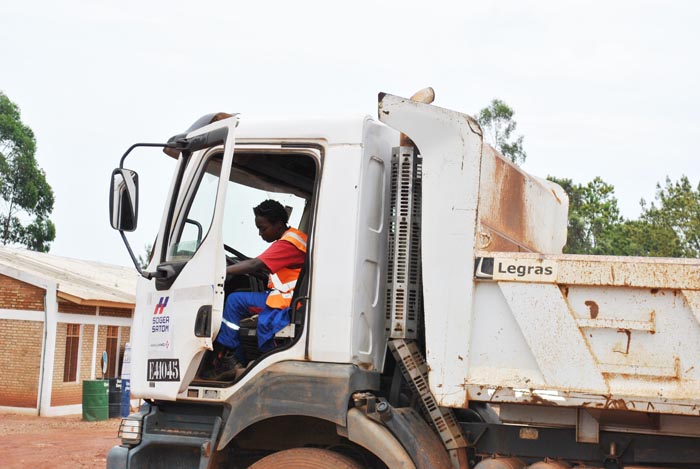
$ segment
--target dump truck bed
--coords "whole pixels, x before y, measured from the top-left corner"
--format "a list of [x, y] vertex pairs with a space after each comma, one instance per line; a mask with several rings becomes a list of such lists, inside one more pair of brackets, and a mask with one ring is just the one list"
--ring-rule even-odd
[[463, 377], [469, 400], [531, 403], [692, 415], [700, 415], [700, 264], [699, 260], [541, 254], [481, 251], [476, 256], [473, 325], [469, 339], [469, 360]]

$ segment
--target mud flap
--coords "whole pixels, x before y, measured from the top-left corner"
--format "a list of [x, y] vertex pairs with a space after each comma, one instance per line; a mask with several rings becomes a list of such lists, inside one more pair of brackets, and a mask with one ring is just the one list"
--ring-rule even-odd
[[[403, 447], [413, 461], [417, 469], [449, 469], [453, 467], [448, 453], [439, 437], [424, 419], [413, 408], [394, 408], [384, 399], [371, 396], [366, 401], [364, 405], [358, 407], [368, 418], [386, 427]], [[349, 431], [349, 437], [352, 441], [358, 436]]]

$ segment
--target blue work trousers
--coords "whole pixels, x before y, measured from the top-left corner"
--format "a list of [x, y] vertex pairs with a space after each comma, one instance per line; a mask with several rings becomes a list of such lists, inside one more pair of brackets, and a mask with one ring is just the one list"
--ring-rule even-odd
[[271, 350], [274, 346], [274, 335], [289, 324], [289, 308], [281, 309], [270, 308], [266, 304], [268, 292], [234, 292], [229, 295], [225, 304], [222, 324], [216, 341], [226, 347], [234, 350], [238, 359], [244, 361], [243, 351], [241, 347], [238, 330], [241, 319], [258, 314], [257, 334], [258, 347], [262, 353]]

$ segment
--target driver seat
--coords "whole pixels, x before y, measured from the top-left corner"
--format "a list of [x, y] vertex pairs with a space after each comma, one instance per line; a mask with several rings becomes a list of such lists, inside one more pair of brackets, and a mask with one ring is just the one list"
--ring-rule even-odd
[[[308, 277], [307, 272], [308, 258], [299, 275], [292, 299], [291, 307], [289, 308], [290, 322], [287, 326], [275, 334], [275, 347], [268, 353], [272, 353], [281, 348], [294, 342], [296, 337], [301, 333], [304, 321], [304, 310], [308, 300], [306, 294], [308, 287]], [[250, 317], [242, 319], [239, 324], [239, 337], [247, 358], [252, 362], [264, 354], [258, 349], [257, 338], [257, 328], [258, 314]]]
[[[289, 310], [290, 322], [287, 326], [275, 334], [275, 347], [267, 353], [274, 353], [280, 349], [292, 345], [301, 333], [304, 321], [304, 311], [308, 301], [309, 276], [307, 276], [309, 261], [308, 255], [299, 275], [292, 299], [291, 306]], [[257, 342], [257, 328], [258, 314], [247, 318], [242, 319], [239, 324], [239, 337], [247, 359], [252, 363], [257, 360], [265, 354], [259, 350]], [[312, 200], [307, 200], [297, 228], [301, 231], [308, 234], [311, 224]]]

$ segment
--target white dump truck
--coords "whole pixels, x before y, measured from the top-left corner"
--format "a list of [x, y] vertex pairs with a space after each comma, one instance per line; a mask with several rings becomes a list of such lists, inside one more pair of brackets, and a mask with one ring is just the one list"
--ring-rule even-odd
[[[700, 468], [700, 262], [696, 260], [565, 255], [568, 200], [562, 188], [513, 166], [484, 141], [480, 125], [468, 115], [431, 105], [426, 92], [409, 99], [380, 93], [377, 115], [350, 119], [258, 120], [223, 113], [202, 117], [189, 130], [162, 144], [134, 144], [111, 177], [110, 218], [134, 257], [125, 234], [137, 226], [139, 179], [125, 164], [134, 148], [163, 150], [177, 161], [149, 265], [141, 273], [132, 330], [131, 393], [145, 403], [120, 424], [121, 445], [109, 451], [108, 468], [226, 467], [433, 468]], [[252, 206], [269, 197], [281, 201], [291, 213], [290, 225], [308, 235], [306, 262], [297, 281], [287, 327], [278, 333], [272, 351], [256, 351], [255, 328], [241, 325], [240, 334], [252, 361], [229, 381], [202, 380], [200, 370], [210, 358], [221, 324], [225, 298], [233, 291], [265, 291], [267, 280], [254, 275], [226, 277], [226, 266], [261, 253], [250, 241]]]

